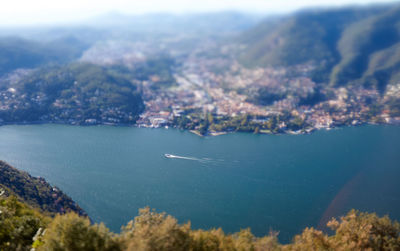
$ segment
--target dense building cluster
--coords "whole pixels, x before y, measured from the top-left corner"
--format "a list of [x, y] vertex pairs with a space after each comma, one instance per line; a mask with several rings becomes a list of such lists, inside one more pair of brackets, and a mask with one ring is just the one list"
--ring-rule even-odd
[[[388, 100], [399, 99], [399, 90], [400, 83], [396, 85], [389, 85], [385, 93], [380, 93], [377, 89], [360, 86], [354, 86], [332, 87], [328, 84], [318, 84], [312, 81], [311, 75], [315, 67], [309, 64], [286, 67], [246, 68], [233, 59], [229, 60], [225, 58], [204, 58], [193, 55], [184, 60], [179, 68], [175, 69], [175, 85], [170, 88], [155, 90], [147, 87], [153, 83], [146, 83], [143, 87], [143, 91], [146, 107], [137, 124], [143, 127], [155, 127], [170, 126], [193, 130], [202, 134], [217, 134], [230, 131], [247, 131], [263, 133], [279, 132], [284, 133], [302, 133], [323, 128], [331, 128], [344, 125], [357, 125], [367, 123], [400, 123], [400, 114], [396, 113]], [[220, 73], [215, 71], [217, 67], [226, 69]], [[213, 117], [213, 121], [206, 121], [210, 113]], [[249, 117], [245, 123], [241, 123], [244, 116]]]

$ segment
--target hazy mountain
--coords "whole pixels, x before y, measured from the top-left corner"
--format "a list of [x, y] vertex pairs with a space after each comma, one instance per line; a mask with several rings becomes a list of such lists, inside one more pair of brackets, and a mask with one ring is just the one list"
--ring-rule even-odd
[[349, 80], [360, 80], [370, 85], [374, 85], [380, 89], [383, 89], [385, 84], [394, 80], [399, 73], [400, 67], [400, 56], [399, 52], [400, 40], [400, 5], [399, 7], [391, 9], [381, 14], [375, 15], [351, 24], [344, 30], [340, 39], [337, 44], [337, 48], [340, 54], [340, 62], [333, 68], [330, 79], [331, 84], [338, 85], [344, 84]]
[[262, 19], [262, 15], [250, 14], [246, 14], [235, 12], [197, 13], [199, 14], [184, 14], [180, 15], [157, 13], [159, 14], [131, 15], [125, 15], [120, 13], [112, 12], [101, 16], [100, 16], [86, 22], [86, 25], [93, 27], [110, 28], [115, 28], [129, 30], [133, 32], [160, 33], [177, 33], [181, 32], [192, 33], [212, 33], [216, 32], [221, 33], [240, 31], [243, 31], [257, 24]]
[[240, 38], [240, 42], [245, 45], [245, 49], [241, 52], [239, 58], [242, 63], [250, 67], [271, 65], [276, 66], [283, 66], [310, 63], [316, 64], [317, 68], [314, 74], [314, 81], [323, 82], [339, 85], [354, 81], [380, 86], [397, 78], [400, 59], [399, 49], [400, 35], [400, 8], [397, 4], [359, 8], [349, 8], [303, 11], [289, 16], [271, 20], [266, 20], [254, 28], [244, 32]]
[[9, 72], [19, 68], [32, 68], [51, 63], [65, 63], [71, 61], [80, 57], [82, 53], [88, 46], [75, 37], [69, 36], [67, 37], [63, 37], [47, 42], [40, 42], [17, 37], [6, 37], [0, 38], [0, 74]]

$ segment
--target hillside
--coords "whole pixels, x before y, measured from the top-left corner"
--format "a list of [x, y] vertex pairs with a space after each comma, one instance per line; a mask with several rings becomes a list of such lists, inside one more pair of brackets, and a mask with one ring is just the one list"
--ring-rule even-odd
[[[383, 5], [360, 8], [347, 8], [324, 10], [316, 10], [299, 12], [287, 17], [273, 20], [267, 20], [256, 27], [242, 34], [238, 41], [246, 47], [239, 55], [240, 62], [248, 67], [263, 66], [290, 66], [300, 64], [311, 64], [317, 67], [312, 76], [314, 81], [328, 83], [334, 86], [342, 85], [352, 82], [373, 85], [382, 89], [389, 80], [394, 81], [399, 73], [398, 68], [400, 57], [396, 54], [400, 40], [399, 24], [400, 20], [400, 7], [396, 5]], [[389, 61], [382, 66], [383, 61]]]
[[134, 123], [139, 115], [145, 108], [138, 88], [128, 77], [114, 70], [91, 64], [81, 63], [76, 63], [64, 66], [47, 67], [35, 71], [23, 77], [14, 83], [7, 82], [0, 86], [1, 91], [0, 100], [1, 107], [0, 116], [4, 123], [50, 121], [77, 124], [119, 123], [130, 124]]
[[33, 177], [27, 173], [19, 170], [11, 166], [4, 161], [0, 161], [0, 194], [8, 196], [13, 195], [18, 197], [21, 200], [35, 208], [41, 209], [43, 211], [51, 213], [58, 213], [75, 212], [81, 215], [86, 215], [86, 213], [69, 197], [56, 187], [51, 186], [45, 179]]
[[392, 82], [392, 78], [399, 73], [400, 56], [396, 51], [400, 44], [400, 6], [379, 15], [373, 16], [352, 24], [344, 31], [337, 45], [341, 58], [340, 62], [333, 68], [330, 79], [332, 85], [342, 85], [350, 80], [361, 80], [365, 84], [372, 85], [383, 91], [386, 84]]
[[65, 63], [73, 60], [79, 58], [84, 49], [86, 49], [86, 44], [80, 41], [76, 37], [63, 37], [47, 42], [41, 42], [15, 37], [4, 37], [0, 38], [0, 75], [21, 68], [34, 68], [51, 63]]

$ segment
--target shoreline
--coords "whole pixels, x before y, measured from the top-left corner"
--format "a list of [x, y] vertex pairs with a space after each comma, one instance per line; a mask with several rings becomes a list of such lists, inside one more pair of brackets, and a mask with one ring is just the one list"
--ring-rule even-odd
[[0, 124], [0, 128], [1, 126], [14, 125], [32, 125], [51, 124], [65, 125], [76, 126], [82, 126], [86, 127], [103, 125], [107, 126], [126, 127], [137, 127], [137, 124], [132, 124], [116, 123], [112, 123], [106, 122], [102, 123], [90, 124], [84, 124], [67, 122], [57, 121], [34, 121], [30, 122], [1, 122]]
[[366, 125], [385, 125], [400, 126], [400, 123], [388, 123], [366, 122], [362, 122], [358, 124], [354, 125], [341, 125], [329, 127], [309, 128], [296, 131], [288, 130], [276, 133], [269, 130], [261, 130], [258, 133], [242, 131], [216, 131], [208, 132], [204, 135], [197, 130], [192, 130], [182, 129], [173, 125], [162, 127], [164, 126], [156, 127], [144, 127], [137, 124], [111, 123], [108, 122], [92, 124], [83, 124], [66, 122], [56, 121], [33, 121], [31, 122], [4, 122], [0, 123], [0, 127], [2, 126], [17, 125], [37, 125], [54, 124], [59, 125], [80, 126], [84, 127], [99, 126], [127, 127], [158, 129], [163, 128], [167, 129], [169, 128], [173, 128], [189, 132], [201, 137], [214, 137], [234, 133], [240, 132], [245, 133], [249, 133], [263, 135], [301, 135], [310, 134], [316, 131], [324, 130], [328, 131], [333, 129], [347, 127], [356, 127]]

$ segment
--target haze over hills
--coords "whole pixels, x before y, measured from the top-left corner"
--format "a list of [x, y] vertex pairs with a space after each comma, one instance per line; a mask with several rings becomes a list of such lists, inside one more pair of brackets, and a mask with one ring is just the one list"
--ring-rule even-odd
[[56, 63], [60, 64], [69, 62], [78, 59], [83, 51], [87, 49], [87, 45], [74, 37], [61, 37], [51, 41], [39, 42], [17, 37], [6, 37], [0, 38], [0, 74], [4, 74], [20, 68], [36, 68], [51, 63]]
[[179, 33], [183, 32], [188, 33], [215, 33], [216, 31], [223, 33], [243, 31], [257, 24], [264, 16], [260, 14], [243, 13], [230, 11], [232, 12], [225, 11], [227, 12], [205, 13], [183, 14], [169, 14], [163, 13], [139, 15], [134, 16], [113, 12], [92, 19], [87, 21], [86, 24], [91, 27], [112, 28], [110, 27], [139, 32], [154, 33]]
[[399, 80], [398, 76], [399, 72], [398, 65], [400, 61], [397, 50], [399, 46], [400, 36], [399, 24], [400, 20], [400, 5], [383, 5], [364, 8], [346, 8], [322, 10], [303, 11], [295, 14], [272, 22], [267, 20], [256, 27], [244, 33], [240, 38], [247, 47], [241, 53], [239, 58], [242, 63], [249, 66], [286, 66], [309, 63], [317, 65], [316, 70], [313, 74], [313, 81], [329, 83], [333, 86], [341, 86], [356, 82], [366, 85], [378, 87], [382, 92], [387, 83], [394, 83]]

